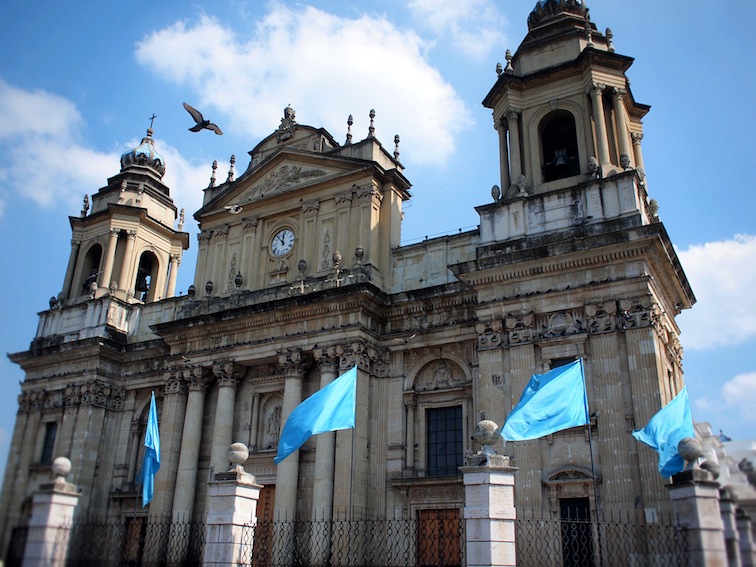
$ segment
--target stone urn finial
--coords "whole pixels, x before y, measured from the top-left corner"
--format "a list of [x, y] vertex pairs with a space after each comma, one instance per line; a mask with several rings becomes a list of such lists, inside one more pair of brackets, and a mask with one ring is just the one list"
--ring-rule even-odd
[[227, 453], [227, 457], [232, 466], [229, 472], [246, 472], [243, 466], [249, 456], [249, 451], [246, 445], [240, 442], [236, 442], [231, 445]]
[[70, 472], [72, 466], [71, 462], [68, 458], [64, 457], [57, 457], [52, 463], [52, 470], [56, 477], [65, 481], [67, 476]]
[[479, 422], [476, 427], [475, 431], [473, 435], [473, 439], [482, 446], [482, 454], [496, 454], [492, 446], [501, 438], [498, 426], [494, 421], [485, 419]]

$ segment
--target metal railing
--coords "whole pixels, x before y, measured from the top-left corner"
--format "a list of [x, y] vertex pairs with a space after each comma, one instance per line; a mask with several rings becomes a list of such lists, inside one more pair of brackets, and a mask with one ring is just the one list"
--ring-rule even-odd
[[593, 521], [586, 519], [551, 519], [519, 518], [515, 521], [517, 565], [524, 567], [585, 567], [684, 566], [688, 564], [687, 531], [673, 519], [662, 522], [647, 523], [629, 513], [619, 514], [609, 520]]
[[60, 538], [68, 537], [67, 566], [130, 566], [134, 565], [149, 566], [194, 566], [202, 563], [205, 538], [205, 524], [165, 520], [157, 521], [139, 517], [102, 520], [84, 519], [78, 520], [70, 527], [59, 529]]
[[245, 526], [243, 533], [242, 564], [258, 567], [297, 566], [402, 567], [417, 566], [460, 567], [464, 565], [464, 521], [459, 519], [398, 519], [354, 519], [275, 521], [261, 521], [254, 525]]

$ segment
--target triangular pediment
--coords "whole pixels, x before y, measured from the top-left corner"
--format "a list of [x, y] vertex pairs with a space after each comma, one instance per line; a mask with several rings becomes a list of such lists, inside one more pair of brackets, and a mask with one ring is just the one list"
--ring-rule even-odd
[[257, 207], [260, 201], [280, 196], [286, 193], [301, 190], [311, 186], [329, 182], [358, 171], [364, 170], [366, 165], [364, 161], [351, 158], [306, 154], [287, 148], [270, 158], [260, 167], [250, 170], [236, 181], [228, 183], [214, 199], [196, 213], [195, 217], [205, 217], [220, 212], [227, 212], [229, 207], [248, 207], [253, 201]]

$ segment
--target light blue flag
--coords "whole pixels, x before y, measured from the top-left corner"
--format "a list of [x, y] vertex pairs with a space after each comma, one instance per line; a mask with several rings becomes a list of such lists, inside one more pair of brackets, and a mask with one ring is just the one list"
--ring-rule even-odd
[[644, 429], [633, 431], [632, 435], [638, 440], [655, 449], [659, 455], [659, 472], [665, 479], [684, 470], [685, 462], [678, 452], [678, 444], [684, 437], [695, 437], [695, 432], [691, 415], [686, 386], [683, 387], [677, 396], [652, 417]]
[[511, 411], [501, 431], [502, 437], [507, 441], [517, 441], [535, 439], [569, 428], [589, 424], [589, 418], [582, 359], [556, 368], [544, 374], [532, 376], [516, 407]]
[[152, 500], [154, 492], [154, 477], [160, 467], [160, 444], [157, 412], [154, 391], [152, 393], [144, 444], [145, 450], [141, 474], [142, 484], [142, 494], [143, 508]]
[[354, 428], [355, 424], [357, 367], [354, 367], [298, 405], [291, 413], [285, 423], [278, 445], [278, 450], [274, 462], [278, 464], [299, 448], [313, 435], [325, 432]]

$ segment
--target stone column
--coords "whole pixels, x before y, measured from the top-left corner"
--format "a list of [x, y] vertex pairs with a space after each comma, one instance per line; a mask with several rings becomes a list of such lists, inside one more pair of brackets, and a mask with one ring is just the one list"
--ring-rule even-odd
[[[510, 160], [510, 180], [513, 184], [517, 183], [519, 177], [522, 173], [521, 158], [520, 136], [519, 127], [519, 117], [520, 111], [515, 109], [509, 108], [506, 113], [507, 123], [509, 134]], [[503, 192], [510, 187], [502, 188]]]
[[[296, 512], [299, 462], [299, 449], [277, 465], [274, 519], [279, 520], [293, 520]], [[282, 410], [281, 427], [282, 432], [286, 421], [293, 410], [302, 400], [302, 382], [304, 369], [301, 363], [301, 352], [297, 350], [293, 350], [279, 354], [279, 363], [283, 368], [285, 379]]]
[[104, 260], [103, 272], [102, 272], [99, 285], [100, 287], [109, 288], [116, 253], [117, 239], [121, 229], [113, 228], [109, 228], [110, 234]]
[[205, 393], [206, 383], [202, 376], [202, 368], [186, 369], [184, 376], [188, 384], [188, 396], [183, 425], [181, 447], [177, 472], [172, 514], [174, 519], [181, 521], [191, 521], [194, 503], [198, 461], [203, 422]]
[[73, 281], [74, 271], [77, 262], [80, 246], [80, 242], [72, 239], [71, 242], [71, 250], [65, 276], [62, 292], [63, 298], [68, 298], [70, 293]]
[[170, 298], [175, 296], [175, 291], [177, 279], [178, 271], [181, 261], [181, 254], [173, 254], [169, 256], [171, 258], [169, 279], [165, 297]]
[[[336, 432], [326, 432], [316, 436], [316, 451], [313, 487], [312, 520], [330, 520], [332, 516], [334, 483], [334, 464], [336, 437]], [[314, 355], [321, 371], [320, 390], [331, 383], [337, 377], [338, 360], [335, 354], [335, 349], [332, 347], [328, 349], [315, 349]]]
[[465, 496], [464, 518], [466, 523], [465, 529], [466, 543], [466, 566], [471, 567], [483, 567], [516, 566], [515, 526], [516, 514], [514, 501], [515, 473], [517, 469], [510, 466], [509, 457], [493, 454], [482, 458], [481, 465], [459, 467], [464, 476]]
[[41, 485], [39, 491], [33, 495], [31, 515], [23, 562], [24, 567], [47, 567], [51, 565], [64, 565], [67, 551], [69, 531], [62, 531], [61, 527], [70, 527], [79, 498], [78, 490], [76, 486], [67, 482], [65, 478], [72, 468], [68, 458], [60, 457], [53, 462], [52, 469], [57, 478], [51, 483]]
[[633, 148], [633, 156], [635, 161], [635, 165], [636, 169], [641, 171], [645, 173], [645, 170], [642, 153], [641, 142], [644, 134], [638, 133], [632, 133], [631, 136]]
[[682, 526], [687, 527], [688, 566], [693, 567], [724, 567], [728, 565], [724, 539], [724, 529], [719, 507], [719, 487], [708, 472], [697, 469], [683, 471], [673, 477], [673, 484], [668, 486], [670, 498]]
[[178, 465], [180, 460], [183, 426], [185, 419], [187, 400], [187, 387], [175, 370], [168, 378], [165, 385], [160, 424], [160, 469], [155, 478], [155, 486], [154, 497], [149, 506], [150, 517], [163, 519], [171, 516]]
[[251, 526], [255, 523], [257, 514], [257, 504], [262, 486], [256, 483], [255, 476], [244, 471], [243, 464], [248, 459], [248, 449], [243, 443], [234, 443], [227, 451], [226, 460], [232, 464], [231, 471], [214, 474], [214, 480], [208, 483], [209, 504], [206, 520], [206, 537], [204, 549], [204, 566], [249, 565], [252, 559], [253, 539], [247, 535], [253, 533]]
[[512, 184], [509, 171], [509, 151], [507, 139], [507, 126], [501, 122], [495, 122], [495, 128], [497, 131], [499, 139], [500, 176], [500, 180], [502, 193], [502, 197], [506, 196], [506, 195], [511, 184]]
[[608, 141], [602, 96], [605, 85], [594, 83], [589, 92], [591, 98], [593, 109], [593, 115], [599, 164], [602, 165], [610, 163]]
[[127, 292], [128, 292], [130, 288], [129, 284], [132, 273], [133, 257], [132, 259], [137, 232], [132, 230], [127, 232], [127, 241], [121, 268], [119, 284], [119, 288]]
[[617, 138], [619, 143], [620, 163], [624, 168], [630, 167], [632, 157], [629, 140], [629, 134], [626, 116], [626, 111], [623, 102], [623, 98], [626, 93], [626, 90], [615, 87], [612, 91], [612, 96], [617, 132]]
[[231, 360], [213, 365], [213, 372], [216, 378], [218, 390], [214, 425], [213, 430], [211, 452], [211, 471], [218, 472], [226, 470], [228, 466], [227, 456], [228, 448], [233, 441], [233, 425], [237, 376], [235, 365]]

